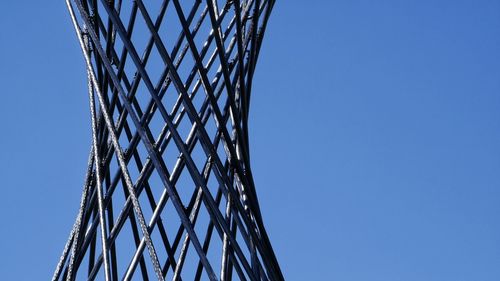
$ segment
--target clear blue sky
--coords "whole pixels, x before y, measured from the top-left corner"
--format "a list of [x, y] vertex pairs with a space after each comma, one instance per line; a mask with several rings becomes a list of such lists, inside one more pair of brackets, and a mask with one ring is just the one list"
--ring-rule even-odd
[[[254, 173], [265, 222], [287, 280], [400, 281], [500, 281], [500, 1], [349, 1], [277, 1], [264, 44], [256, 73], [251, 113], [251, 149]], [[0, 19], [1, 148], [0, 175], [1, 181], [0, 280], [46, 280], [50, 278], [75, 218], [90, 144], [90, 127], [83, 61], [63, 1], [4, 1]]]

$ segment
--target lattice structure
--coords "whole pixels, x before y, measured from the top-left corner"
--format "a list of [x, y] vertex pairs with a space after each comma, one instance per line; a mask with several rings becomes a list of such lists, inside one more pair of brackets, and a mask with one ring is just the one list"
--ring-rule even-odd
[[270, 0], [173, 0], [155, 1], [127, 0], [67, 0], [67, 4], [84, 56], [87, 69], [92, 131], [92, 144], [79, 213], [52, 280], [284, 280], [263, 225], [250, 167], [247, 123], [253, 74], [265, 29], [274, 1]]

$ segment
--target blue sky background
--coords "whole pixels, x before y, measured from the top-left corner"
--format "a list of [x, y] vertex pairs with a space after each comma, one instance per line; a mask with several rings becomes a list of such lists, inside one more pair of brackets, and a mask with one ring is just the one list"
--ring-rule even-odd
[[[266, 225], [287, 280], [404, 281], [498, 281], [500, 275], [500, 1], [277, 1], [264, 43], [255, 77], [251, 114], [251, 147], [254, 173]], [[0, 177], [2, 181], [0, 244], [0, 280], [47, 280], [51, 276], [76, 215], [90, 143], [90, 126], [83, 60], [63, 1], [5, 1], [0, 19], [0, 70], [1, 98]]]

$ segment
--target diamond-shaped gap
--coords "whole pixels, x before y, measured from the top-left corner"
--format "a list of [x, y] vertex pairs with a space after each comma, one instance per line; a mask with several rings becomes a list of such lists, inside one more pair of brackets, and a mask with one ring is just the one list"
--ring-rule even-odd
[[[208, 15], [204, 1], [201, 1], [200, 5], [198, 6], [194, 16], [189, 24], [189, 28], [193, 36], [196, 45], [200, 51], [203, 44], [210, 31], [207, 26], [203, 24]], [[189, 15], [185, 13], [186, 20]], [[198, 37], [201, 33], [202, 37]], [[190, 12], [193, 10], [191, 9], [188, 11]], [[180, 1], [181, 3], [184, 1]]]
[[184, 280], [194, 280], [196, 272], [196, 267], [199, 260], [198, 254], [197, 253], [192, 244], [191, 242], [185, 255], [184, 262], [180, 275], [183, 281]]
[[166, 123], [163, 117], [157, 109], [156, 110], [150, 119], [149, 124], [147, 125], [151, 133], [154, 138], [154, 142], [156, 143], [160, 140], [160, 143], [163, 138], [164, 138], [166, 134], [164, 133], [161, 140], [159, 139], [161, 133], [164, 129], [166, 125]]
[[162, 149], [164, 147], [162, 151], [162, 155], [161, 156], [166, 166], [168, 171], [171, 172], [173, 169], [176, 163], [181, 156], [180, 152], [172, 138], [170, 138], [170, 140], [166, 146], [164, 142], [162, 145]]
[[140, 81], [137, 87], [137, 89], [135, 93], [135, 99], [137, 103], [140, 108], [140, 114], [137, 111], [137, 105], [134, 106], [134, 111], [136, 111], [137, 113], [138, 118], [141, 118], [145, 113], [149, 104], [152, 100], [153, 97], [151, 93], [146, 85], [144, 81], [144, 79], [140, 78]]
[[169, 114], [169, 115], [173, 115], [174, 114], [173, 110], [176, 103], [179, 98], [178, 92], [172, 84], [172, 82], [168, 76], [166, 80], [170, 81], [168, 84], [164, 81], [162, 85], [161, 90], [159, 95], [162, 99], [162, 103], [165, 108]]
[[[179, 28], [176, 32], [175, 42], [172, 49], [171, 54], [172, 59], [177, 66], [179, 61], [183, 59], [187, 55], [189, 55], [189, 50], [186, 50], [185, 47], [188, 46], [182, 23], [180, 19], [180, 15], [177, 11], [176, 4], [180, 5], [181, 12], [183, 13], [185, 21], [189, 25], [189, 19], [189, 15], [192, 10], [196, 5], [195, 1], [176, 1], [177, 3], [172, 3], [171, 6], [173, 20], [178, 22], [178, 26]], [[192, 19], [196, 21], [196, 16]], [[191, 66], [195, 66], [192, 63]], [[185, 80], [184, 78], [181, 80]], [[187, 28], [189, 29], [188, 25]]]
[[135, 185], [139, 177], [145, 163], [149, 155], [140, 138], [139, 139], [138, 143], [135, 149], [130, 149], [133, 147], [128, 147], [126, 151], [127, 151], [127, 155], [130, 159], [127, 165], [128, 171], [131, 178], [133, 184]]
[[179, 37], [180, 32], [182, 32], [182, 28], [173, 3], [169, 3], [165, 13], [160, 29], [159, 33], [165, 47], [167, 51], [171, 52], [176, 44]]
[[[122, 61], [122, 53], [121, 49], [119, 52], [119, 56], [120, 62], [116, 62], [118, 68], [122, 68], [123, 69], [122, 73], [119, 77], [126, 76], [128, 80], [129, 86], [133, 85], [134, 78], [137, 79], [139, 78], [136, 66], [132, 60], [131, 56], [127, 49], [124, 49], [125, 55]], [[131, 94], [128, 89], [126, 83], [124, 82], [124, 78], [121, 79], [121, 84], [122, 88], [125, 92], [125, 93], [129, 98], [130, 99]], [[117, 42], [122, 39], [117, 35], [116, 38]]]
[[199, 79], [200, 75], [195, 75], [195, 79], [191, 85], [190, 94], [192, 103], [196, 111], [201, 118], [201, 113], [202, 105], [205, 103], [209, 103], [209, 100], [205, 101], [207, 98], [204, 85], [202, 85], [201, 79]]
[[[216, 173], [220, 174], [219, 170], [216, 165], [214, 160], [214, 164], [212, 164], [207, 182], [207, 187], [214, 198], [216, 197], [220, 187], [224, 187], [221, 185], [222, 181], [221, 180], [217, 178]], [[225, 196], [221, 192], [221, 196]], [[224, 173], [224, 171], [221, 172]]]
[[[187, 20], [189, 15], [195, 7], [195, 3], [200, 1], [188, 1], [176, 0], [179, 4], [180, 5], [183, 12], [184, 16], [186, 18], [186, 22]], [[197, 9], [199, 10], [201, 5], [200, 6], [199, 4]], [[195, 15], [193, 20], [196, 20], [196, 16]]]
[[[117, 255], [118, 273], [119, 276], [124, 276], [138, 246], [142, 237], [142, 233], [138, 223], [137, 217], [131, 208], [131, 212], [133, 219], [133, 225], [130, 217], [132, 216], [127, 216], [127, 220], [124, 225], [116, 239], [115, 243], [117, 251]], [[138, 264], [134, 276], [141, 276], [141, 270], [140, 264]], [[146, 253], [145, 258], [148, 258], [146, 249], [142, 254]]]
[[215, 91], [217, 99], [217, 103], [220, 112], [223, 112], [227, 102], [228, 102], [227, 88], [224, 79], [224, 77], [221, 72], [219, 75], [220, 75], [219, 81], [217, 85], [218, 86], [216, 91]]
[[[215, 237], [216, 240], [219, 237], [214, 225], [210, 226], [212, 220], [208, 211], [206, 208], [202, 198], [200, 198], [200, 203], [198, 209], [197, 219], [195, 224], [194, 229], [202, 246], [205, 247], [209, 242], [208, 251], [206, 256], [213, 268], [217, 273], [218, 261], [211, 259], [209, 255], [211, 251], [221, 251], [221, 249], [214, 248], [212, 241]], [[193, 264], [197, 266], [199, 259], [199, 254], [195, 251], [196, 258]], [[194, 271], [195, 270], [189, 270]]]
[[[119, 60], [120, 59], [122, 54], [123, 48], [124, 50], [124, 45], [122, 40], [120, 36], [117, 31], [117, 29], [114, 24], [112, 26], [111, 30], [113, 38], [112, 39], [113, 47], [112, 47], [116, 53], [116, 57], [117, 55]], [[126, 19], [126, 22], [124, 21], [126, 31], [128, 32], [128, 19]], [[130, 17], [130, 11], [128, 11], [128, 17]], [[116, 61], [115, 61], [114, 65], [118, 65]], [[128, 5], [124, 5], [122, 6], [126, 6]]]
[[[211, 111], [210, 116], [207, 117], [204, 127], [209, 137], [212, 141], [212, 143], [216, 144], [216, 135], [218, 131], [215, 122], [213, 115], [213, 111], [212, 113]], [[219, 140], [219, 144], [220, 146], [220, 142]]]
[[112, 118], [116, 127], [118, 124], [121, 113], [118, 109], [118, 105], [117, 104], [119, 103], [122, 110], [123, 112], [123, 106], [119, 96], [116, 96], [114, 102], [113, 107], [111, 104], [113, 95], [113, 91], [111, 88], [113, 87], [109, 87], [108, 96], [109, 94], [108, 105], [112, 111], [113, 118]]
[[115, 1], [115, 10], [116, 12], [119, 16], [123, 23], [126, 29], [128, 26], [128, 24], [130, 20], [131, 16], [132, 7], [132, 3], [127, 1]]
[[182, 57], [178, 57], [175, 62], [176, 68], [177, 73], [179, 77], [187, 91], [189, 87], [193, 82], [193, 79], [196, 79], [196, 74], [198, 71], [193, 55], [190, 47]]
[[[214, 102], [216, 103], [217, 99], [217, 91], [216, 87], [218, 82], [217, 79], [211, 79], [210, 77], [210, 73], [206, 73], [208, 82], [209, 80], [208, 87], [199, 87], [195, 102], [199, 111], [199, 112], [205, 107], [211, 107]], [[206, 109], [203, 111], [207, 112], [208, 110]]]
[[197, 186], [198, 186], [194, 181], [189, 170], [188, 171], [188, 167], [184, 166], [184, 167], [180, 172], [179, 176], [175, 178], [175, 188], [178, 194], [183, 206], [186, 207], [188, 206], [191, 200], [192, 195], [195, 191]]
[[[132, 61], [131, 63], [130, 57], [128, 54], [125, 62], [125, 66], [121, 74], [117, 70], [117, 76], [119, 73], [121, 88], [123, 91], [122, 93], [126, 96], [128, 101], [131, 105], [134, 110], [137, 110], [136, 105], [134, 105], [134, 102], [132, 96], [131, 90], [131, 86], [135, 77], [136, 73], [136, 68]], [[119, 93], [118, 90], [115, 90], [121, 102], [123, 107], [125, 108], [123, 101], [122, 94]], [[136, 94], [136, 91], [134, 91], [134, 94]], [[127, 83], [124, 81], [127, 80]]]
[[[184, 107], [182, 103], [182, 99], [179, 95], [179, 99], [176, 102], [175, 108], [172, 109], [171, 119], [173, 123], [173, 126], [168, 128], [170, 134], [177, 130], [178, 127], [182, 120], [182, 119], [186, 118], [190, 119], [189, 118], [186, 114]], [[174, 135], [170, 135], [171, 138]]]
[[[172, 49], [168, 49], [170, 58], [172, 62], [176, 69], [177, 69], [184, 59], [185, 56], [188, 55], [189, 49], [185, 49], [188, 45], [182, 29], [179, 32], [178, 38], [176, 38]], [[167, 67], [167, 65], [164, 66]]]
[[147, 13], [148, 13], [151, 20], [153, 24], [154, 25], [156, 21], [162, 7], [162, 2], [165, 2], [163, 1], [141, 1], [146, 9]]
[[[162, 57], [159, 52], [157, 42], [153, 41], [153, 44], [150, 50], [148, 59], [145, 68], [154, 87], [155, 87], [156, 89], [159, 84], [161, 88], [162, 81], [160, 79], [165, 67], [166, 67]], [[148, 40], [153, 40], [153, 38], [152, 37]]]
[[[193, 122], [192, 124], [188, 115], [189, 112], [187, 111], [184, 115], [178, 122], [176, 130], [182, 139], [185, 144], [187, 139], [190, 133], [192, 128], [193, 128]], [[192, 114], [196, 114], [196, 112], [195, 112]]]
[[[109, 148], [112, 150], [110, 155], [109, 164], [105, 166], [106, 171], [105, 171], [103, 176], [109, 175], [111, 181], [113, 181], [116, 173], [120, 170], [120, 168], [118, 164], [115, 151], [113, 145]], [[104, 189], [105, 194], [106, 194], [110, 191], [106, 188], [109, 186], [105, 185], [106, 189]], [[105, 161], [104, 160], [105, 155], [101, 155], [101, 161]]]
[[[122, 181], [120, 180], [117, 184], [114, 192], [113, 195], [111, 203], [112, 203], [115, 222], [114, 220], [113, 224], [115, 228], [119, 233], [121, 230], [121, 226], [117, 223], [119, 223], [118, 219], [120, 215], [125, 215], [125, 203], [126, 203], [129, 196], [127, 190], [123, 190], [126, 188], [122, 185]], [[111, 234], [111, 230], [110, 228], [109, 234]]]
[[[114, 87], [116, 85], [112, 82], [114, 81], [109, 80], [112, 85], [113, 91], [116, 93], [117, 97], [117, 99], [121, 99], [123, 93], [126, 97], [130, 97], [130, 88], [129, 90], [130, 85], [125, 82], [126, 78], [124, 77], [126, 74], [124, 69], [119, 76], [119, 85], [121, 88], [121, 90], [118, 89]], [[112, 91], [110, 89], [110, 95], [112, 95]], [[130, 78], [128, 82], [130, 83]], [[116, 73], [117, 73], [118, 76], [118, 70]], [[122, 91], [122, 93], [119, 92]], [[130, 70], [133, 71], [135, 70]]]
[[[217, 150], [217, 155], [224, 166], [226, 160], [228, 159], [229, 153], [227, 149], [227, 145], [228, 145], [224, 137], [221, 137], [221, 143], [218, 145]], [[231, 143], [228, 144], [231, 145]]]
[[[121, 148], [124, 152], [129, 148], [130, 144], [130, 142], [126, 132], [125, 125], [124, 125], [120, 132], [120, 133], [118, 136], [119, 144]], [[129, 128], [133, 129], [134, 124], [131, 119], [129, 114], [127, 114], [126, 121], [124, 121], [128, 124]], [[115, 128], [118, 126], [118, 122], [114, 122]], [[118, 133], [118, 130], [115, 130], [116, 133]], [[114, 146], [113, 147], [113, 149], [116, 149]], [[132, 131], [131, 133], [133, 134], [134, 132]]]
[[204, 172], [206, 165], [207, 167], [208, 159], [207, 152], [204, 150], [199, 140], [195, 143], [193, 150], [192, 148], [192, 150], [190, 155], [199, 171], [202, 175], [202, 177]]
[[[117, 165], [113, 154], [114, 150], [111, 155], [110, 164], [102, 168], [106, 170], [102, 172], [104, 173], [102, 177], [103, 183], [102, 183], [104, 195], [105, 196], [107, 197], [114, 196], [114, 191], [116, 190], [116, 186], [113, 184], [116, 174], [121, 170], [118, 168], [110, 168], [113, 166], [117, 167]], [[104, 159], [100, 160], [104, 162]]]
[[209, 111], [207, 111], [208, 117], [206, 114], [204, 117], [205, 123], [204, 127], [208, 137], [214, 145], [214, 149], [217, 150], [216, 143], [218, 147], [217, 142], [221, 142], [216, 139], [218, 139], [217, 132], [218, 132], [217, 127], [215, 121], [215, 117], [212, 110]]
[[[150, 163], [151, 167], [153, 168], [152, 172], [147, 180], [151, 188], [153, 194], [156, 199], [157, 203], [165, 190], [165, 185], [159, 174], [159, 172], [153, 164], [154, 163]], [[165, 176], [170, 175], [172, 171], [172, 168], [167, 168], [167, 170], [161, 173], [165, 173]], [[161, 161], [161, 157], [159, 160]]]
[[[232, 205], [234, 208], [234, 197], [229, 193], [231, 192], [227, 189], [232, 187], [229, 182], [229, 188], [228, 185], [224, 180], [224, 178], [230, 179], [228, 180], [231, 181], [231, 177], [229, 176], [222, 176], [219, 178], [215, 178], [215, 173], [221, 174], [225, 171], [220, 172], [218, 171], [216, 172], [214, 169], [214, 176], [216, 183], [214, 187], [212, 188], [215, 188], [222, 194], [221, 203], [218, 208], [218, 211], [224, 216], [226, 212], [227, 205], [227, 201], [228, 195], [231, 199], [232, 201]], [[216, 169], [218, 168], [213, 168]]]
[[134, 29], [132, 34], [130, 40], [134, 47], [137, 54], [141, 60], [145, 50], [150, 37], [151, 33], [148, 27], [144, 18], [139, 9], [138, 8], [137, 14], [134, 25]]
[[[138, 194], [139, 201], [143, 210], [146, 223], [149, 221], [153, 213], [153, 209], [149, 202], [148, 196], [144, 189], [139, 195], [137, 192], [137, 187], [136, 190], [136, 194]], [[140, 141], [138, 145], [136, 151], [139, 153], [143, 166], [149, 156], [149, 155], [142, 141]], [[161, 183], [155, 182], [155, 178], [150, 177], [148, 182], [152, 190], [155, 189], [161, 188]], [[138, 178], [138, 176], [131, 178], [135, 185]], [[128, 169], [134, 168], [138, 171], [137, 167], [132, 167]]]

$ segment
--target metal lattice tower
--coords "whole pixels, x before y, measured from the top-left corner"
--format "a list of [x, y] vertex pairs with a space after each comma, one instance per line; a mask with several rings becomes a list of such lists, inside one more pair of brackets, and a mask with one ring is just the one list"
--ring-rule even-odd
[[284, 280], [264, 227], [251, 173], [247, 124], [253, 76], [268, 18], [274, 4], [274, 0], [165, 0], [161, 1], [121, 0], [67, 0], [67, 6], [83, 52], [87, 70], [92, 130], [92, 145], [78, 215], [52, 280]]

